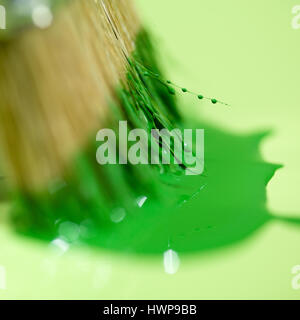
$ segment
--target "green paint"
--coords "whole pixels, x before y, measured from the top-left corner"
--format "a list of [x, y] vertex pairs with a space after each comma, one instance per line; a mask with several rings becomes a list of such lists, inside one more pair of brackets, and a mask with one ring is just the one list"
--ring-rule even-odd
[[[272, 218], [265, 207], [265, 188], [278, 166], [263, 162], [258, 151], [261, 136], [238, 137], [210, 127], [202, 123], [192, 122], [182, 119], [177, 111], [173, 88], [165, 84], [160, 74], [151, 43], [146, 33], [141, 33], [137, 42], [137, 51], [128, 61], [127, 86], [123, 85], [117, 90], [119, 102], [110, 104], [114, 118], [109, 125], [115, 129], [119, 120], [127, 120], [130, 128], [157, 129], [166, 128], [170, 130], [175, 127], [184, 128], [205, 128], [205, 174], [198, 176], [185, 176], [184, 167], [176, 164], [166, 165], [115, 165], [99, 166], [95, 159], [97, 144], [92, 142], [79, 154], [75, 157], [73, 164], [59, 181], [52, 182], [48, 189], [36, 194], [18, 193], [12, 215], [14, 224], [19, 232], [37, 237], [50, 241], [58, 237], [70, 238], [69, 234], [77, 233], [76, 242], [82, 242], [112, 250], [146, 254], [158, 254], [170, 248], [182, 253], [211, 249], [235, 243], [247, 237]], [[69, 228], [60, 228], [63, 223], [68, 223]], [[173, 145], [168, 146], [173, 152]], [[199, 94], [198, 99], [204, 99]], [[212, 98], [212, 103], [218, 102]]]
[[175, 95], [175, 93], [176, 93], [174, 89], [170, 87], [168, 87], [168, 91], [171, 95]]
[[[205, 97], [189, 90], [187, 88], [183, 88], [169, 80], [165, 80], [160, 73], [155, 73], [150, 69], [148, 69], [152, 67], [147, 66], [147, 68], [144, 64], [140, 62], [144, 60], [140, 60], [138, 59], [134, 61], [134, 62], [139, 69], [142, 70], [148, 70], [143, 72], [144, 77], [149, 77], [157, 81], [161, 84], [167, 88], [169, 94], [173, 95], [177, 94], [175, 88], [180, 90], [184, 93], [188, 93], [192, 95], [197, 96], [199, 100], [204, 99], [209, 100], [211, 103], [216, 104], [218, 103], [224, 105], [228, 106], [228, 104], [224, 102], [211, 98], [207, 97]], [[130, 77], [129, 80], [132, 80], [132, 77]]]
[[279, 166], [265, 163], [261, 160], [258, 149], [261, 139], [260, 135], [241, 137], [234, 136], [204, 125], [206, 129], [206, 176], [192, 177], [182, 176], [176, 179], [171, 178], [168, 185], [161, 184], [161, 193], [165, 195], [164, 201], [158, 203], [150, 198], [143, 209], [137, 209], [135, 215], [126, 217], [120, 224], [114, 225], [110, 233], [110, 237], [100, 239], [100, 245], [109, 249], [155, 254], [161, 253], [169, 247], [181, 253], [195, 252], [220, 247], [238, 242], [250, 235], [273, 217], [265, 209], [265, 186]]

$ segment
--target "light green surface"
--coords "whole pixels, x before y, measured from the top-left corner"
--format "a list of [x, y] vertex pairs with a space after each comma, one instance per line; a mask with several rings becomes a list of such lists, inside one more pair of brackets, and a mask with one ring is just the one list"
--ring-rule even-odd
[[[300, 156], [300, 145], [298, 139], [300, 133], [298, 108], [300, 91], [298, 87], [300, 66], [298, 60], [300, 56], [300, 31], [291, 29], [292, 7], [298, 2], [286, 0], [245, 1], [235, 0], [222, 1], [218, 0], [137, 0], [138, 4], [147, 24], [158, 37], [158, 43], [170, 78], [177, 83], [208, 96], [214, 96], [231, 104], [230, 109], [220, 105], [202, 104], [185, 94], [180, 105], [195, 111], [203, 118], [231, 131], [248, 132], [270, 129], [273, 133], [260, 147], [265, 160], [285, 165], [268, 184], [268, 206], [270, 211], [279, 215], [300, 216], [300, 199], [298, 195], [300, 182], [299, 160]], [[299, 299], [300, 292], [291, 288], [291, 268], [300, 263], [300, 228], [273, 220], [258, 231], [254, 236], [235, 246], [205, 254], [197, 254], [182, 258], [177, 274], [169, 275], [164, 272], [162, 257], [153, 259], [123, 256], [106, 252], [86, 250], [71, 250], [59, 257], [41, 243], [17, 237], [2, 223], [0, 233], [0, 264], [6, 268], [6, 290], [0, 290], [0, 298], [91, 298], [95, 299], [166, 298], [214, 298]]]

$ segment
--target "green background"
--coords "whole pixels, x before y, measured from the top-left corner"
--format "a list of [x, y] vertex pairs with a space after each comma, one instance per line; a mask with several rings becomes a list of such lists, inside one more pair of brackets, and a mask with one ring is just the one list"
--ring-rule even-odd
[[[300, 30], [291, 29], [292, 7], [300, 2], [287, 0], [136, 0], [144, 21], [156, 38], [162, 60], [170, 79], [178, 84], [205, 95], [215, 97], [230, 104], [231, 108], [198, 101], [193, 97], [186, 95], [180, 97], [182, 110], [191, 113], [197, 113], [200, 117], [228, 131], [239, 133], [249, 133], [270, 129], [272, 133], [260, 145], [262, 155], [267, 162], [283, 164], [283, 168], [277, 171], [267, 188], [269, 211], [277, 215], [300, 217], [300, 199], [299, 195], [300, 175], [299, 112]], [[135, 299], [272, 299], [300, 299], [300, 290], [294, 290], [291, 285], [293, 266], [300, 264], [300, 227], [274, 220], [264, 226], [251, 237], [238, 244], [221, 250], [181, 257], [180, 268], [176, 274], [170, 276], [164, 272], [162, 257], [151, 258], [133, 257], [91, 249], [72, 249], [59, 257], [42, 243], [15, 236], [4, 221], [0, 226], [0, 264], [6, 268], [6, 290], [0, 290], [0, 298]]]

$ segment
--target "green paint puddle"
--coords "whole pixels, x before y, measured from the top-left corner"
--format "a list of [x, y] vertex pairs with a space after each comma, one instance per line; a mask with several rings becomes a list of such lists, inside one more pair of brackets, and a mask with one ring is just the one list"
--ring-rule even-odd
[[[238, 136], [216, 129], [205, 124], [193, 125], [189, 123], [186, 128], [205, 128], [205, 173], [198, 176], [187, 176], [183, 174], [152, 172], [152, 176], [142, 184], [138, 176], [132, 178], [131, 174], [146, 171], [147, 165], [134, 166], [134, 170], [127, 165], [123, 171], [117, 164], [104, 166], [112, 175], [106, 185], [107, 189], [118, 191], [109, 205], [109, 195], [105, 196], [104, 190], [100, 191], [94, 184], [101, 178], [93, 175], [99, 170], [90, 171], [90, 167], [81, 158], [77, 165], [78, 184], [70, 183], [55, 192], [54, 198], [48, 201], [52, 207], [47, 207], [44, 200], [38, 204], [38, 209], [34, 210], [37, 205], [32, 199], [27, 210], [38, 211], [33, 224], [31, 215], [26, 231], [30, 228], [30, 234], [47, 240], [62, 239], [72, 244], [86, 243], [105, 249], [134, 254], [161, 254], [170, 248], [179, 253], [190, 253], [213, 249], [237, 243], [249, 236], [273, 218], [266, 208], [266, 185], [280, 166], [264, 162], [260, 157], [259, 145], [265, 134], [258, 134], [246, 136]], [[22, 228], [25, 224], [24, 214], [20, 213]], [[85, 190], [87, 197], [84, 202], [81, 190]], [[79, 184], [79, 190], [73, 187]], [[24, 201], [21, 206], [24, 210]], [[80, 181], [86, 182], [80, 185]], [[143, 177], [147, 176], [144, 172]]]
[[232, 244], [246, 238], [273, 218], [266, 209], [266, 185], [280, 166], [266, 163], [261, 160], [258, 148], [263, 135], [257, 135], [238, 137], [201, 124], [198, 128], [205, 128], [205, 174], [200, 176], [184, 176], [169, 179], [168, 184], [160, 183], [160, 191], [163, 196], [163, 200], [159, 202], [145, 194], [143, 200], [145, 200], [141, 208], [137, 207], [131, 214], [122, 217], [122, 221], [111, 224], [100, 232], [94, 239], [95, 243], [104, 248], [135, 253], [152, 254], [160, 254], [170, 248], [180, 253], [196, 252]]

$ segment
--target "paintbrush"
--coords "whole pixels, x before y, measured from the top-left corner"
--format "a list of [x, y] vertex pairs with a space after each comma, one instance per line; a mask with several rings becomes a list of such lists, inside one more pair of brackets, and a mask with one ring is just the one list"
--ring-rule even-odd
[[[7, 29], [1, 33], [0, 52], [0, 124], [1, 162], [13, 199], [12, 220], [17, 230], [49, 239], [55, 238], [62, 222], [70, 222], [74, 225], [91, 224], [96, 229], [117, 219], [116, 208], [129, 211], [141, 203], [141, 195], [148, 193], [154, 195], [159, 193], [153, 186], [153, 180], [157, 173], [167, 172], [184, 173], [184, 166], [176, 163], [169, 165], [161, 164], [141, 166], [130, 165], [100, 166], [96, 159], [97, 146], [95, 138], [99, 129], [108, 127], [116, 130], [120, 120], [128, 121], [128, 128], [142, 128], [146, 130], [166, 128], [171, 130], [181, 120], [175, 105], [175, 90], [161, 74], [149, 36], [140, 23], [131, 1], [125, 0], [22, 1], [4, 1], [7, 12]], [[161, 152], [161, 142], [157, 141]], [[171, 155], [173, 146], [169, 144]]]

